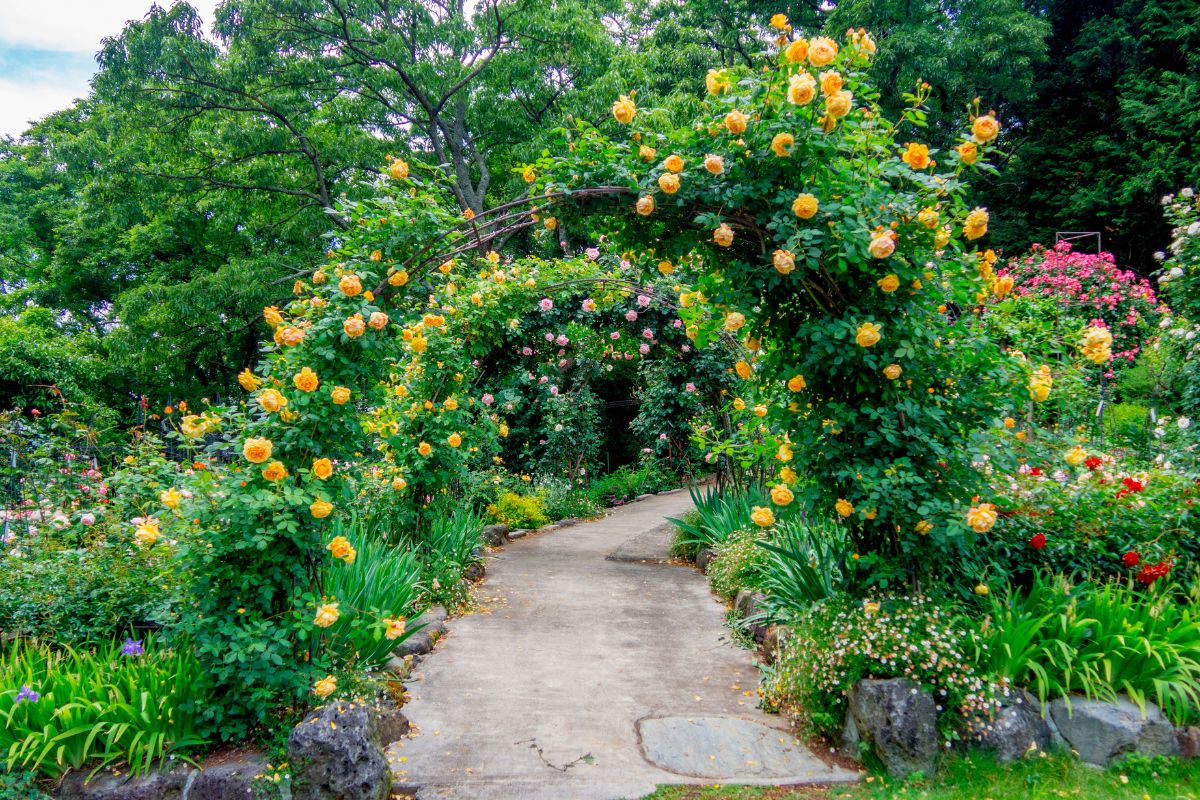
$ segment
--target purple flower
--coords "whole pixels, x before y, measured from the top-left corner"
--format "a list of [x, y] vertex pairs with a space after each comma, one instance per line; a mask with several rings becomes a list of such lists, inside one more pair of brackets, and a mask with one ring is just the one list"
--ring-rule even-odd
[[22, 685], [20, 690], [15, 699], [14, 705], [18, 704], [23, 701], [26, 701], [34, 703], [38, 702], [40, 695], [34, 691], [27, 685]]
[[121, 654], [127, 657], [139, 656], [144, 654], [144, 649], [142, 645], [142, 640], [134, 640], [131, 638], [127, 638], [121, 648]]

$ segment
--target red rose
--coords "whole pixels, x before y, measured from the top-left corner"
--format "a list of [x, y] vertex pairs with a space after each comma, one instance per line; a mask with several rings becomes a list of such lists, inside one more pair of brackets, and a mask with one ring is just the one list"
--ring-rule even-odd
[[1144, 584], [1149, 585], [1159, 578], [1166, 576], [1169, 572], [1172, 566], [1170, 562], [1165, 561], [1154, 565], [1149, 565], [1145, 567], [1135, 576], [1138, 581]]
[[1122, 562], [1128, 567], [1133, 567], [1138, 565], [1140, 561], [1140, 558], [1137, 552], [1133, 551], [1129, 551], [1122, 556]]
[[1099, 457], [1093, 456], [1086, 459], [1084, 463], [1085, 467], [1094, 471], [1102, 464], [1102, 461]]
[[1044, 548], [1047, 542], [1047, 538], [1044, 533], [1037, 533], [1028, 542], [1029, 547], [1035, 550], [1040, 550]]
[[1043, 474], [1041, 469], [1037, 467], [1031, 467], [1029, 475], [1037, 477]]

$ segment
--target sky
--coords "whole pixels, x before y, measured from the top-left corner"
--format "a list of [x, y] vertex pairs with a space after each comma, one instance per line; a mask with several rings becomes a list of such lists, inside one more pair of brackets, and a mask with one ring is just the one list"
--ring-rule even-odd
[[[95, 60], [102, 39], [119, 33], [127, 20], [142, 18], [152, 5], [152, 0], [0, 0], [0, 136], [17, 136], [26, 129], [31, 121], [68, 106], [77, 98], [85, 96], [97, 67]], [[208, 26], [218, 0], [190, 0]], [[173, 0], [159, 0], [159, 5], [170, 6]]]

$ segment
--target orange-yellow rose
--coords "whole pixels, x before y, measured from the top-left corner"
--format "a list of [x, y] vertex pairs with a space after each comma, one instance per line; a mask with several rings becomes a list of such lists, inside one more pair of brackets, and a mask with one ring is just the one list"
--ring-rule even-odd
[[820, 74], [819, 79], [820, 87], [823, 94], [827, 96], [835, 94], [843, 89], [843, 79], [840, 73], [835, 70], [829, 70]]
[[984, 143], [993, 140], [998, 134], [1000, 127], [993, 113], [976, 117], [972, 124], [972, 134], [977, 141]]
[[260, 380], [248, 367], [238, 374], [238, 381], [240, 386], [245, 390], [249, 392], [257, 390], [261, 384]]
[[922, 170], [927, 168], [931, 162], [928, 145], [911, 142], [905, 145], [906, 149], [900, 158], [914, 170]]
[[637, 111], [635, 104], [627, 95], [620, 95], [619, 99], [613, 104], [612, 113], [615, 119], [622, 124], [629, 124], [635, 116]]
[[460, 434], [456, 432], [451, 434], [447, 439], [447, 443], [452, 447], [457, 448], [462, 444], [462, 438]]
[[724, 70], [710, 69], [707, 73], [705, 79], [706, 90], [711, 95], [718, 95], [728, 90], [729, 86], [729, 80]]
[[974, 142], [967, 141], [962, 143], [955, 148], [961, 162], [968, 166], [974, 164], [978, 157], [979, 152], [977, 147]]
[[745, 324], [745, 316], [739, 312], [731, 312], [727, 315], [723, 325], [724, 329], [731, 332], [742, 328]]
[[791, 392], [799, 392], [805, 389], [807, 384], [805, 379], [802, 375], [798, 374], [788, 380], [787, 387]]
[[388, 284], [394, 287], [399, 287], [405, 285], [408, 281], [408, 273], [404, 270], [398, 270], [388, 275]]
[[888, 274], [883, 278], [878, 280], [877, 284], [881, 291], [888, 293], [894, 292], [899, 288], [900, 282], [898, 276], [894, 274]]
[[788, 99], [791, 104], [800, 106], [807, 105], [815, 99], [816, 93], [816, 81], [807, 71], [792, 76], [789, 80], [788, 93]]
[[787, 506], [793, 501], [794, 496], [790, 489], [785, 484], [778, 484], [771, 489], [770, 494], [771, 499], [774, 504], [782, 506]]
[[967, 521], [969, 526], [977, 533], [985, 533], [993, 527], [998, 517], [998, 515], [993, 504], [989, 503], [983, 503], [978, 506], [972, 506], [967, 513]]
[[704, 159], [703, 164], [704, 168], [710, 173], [714, 175], [721, 175], [724, 171], [724, 160], [722, 156], [711, 154], [707, 154]]
[[361, 314], [356, 313], [343, 321], [343, 330], [348, 337], [354, 338], [364, 335], [366, 324]]
[[978, 239], [987, 233], [989, 218], [988, 212], [984, 209], [980, 207], [976, 207], [967, 216], [964, 222], [963, 232], [966, 237], [971, 240]]
[[855, 340], [858, 345], [865, 348], [873, 346], [881, 340], [881, 325], [869, 322], [864, 322], [857, 326]]
[[272, 455], [273, 445], [269, 439], [263, 438], [249, 438], [244, 442], [243, 451], [243, 456], [252, 463], [260, 463], [264, 462]]
[[895, 239], [890, 231], [881, 231], [874, 235], [870, 242], [868, 249], [873, 258], [882, 259], [889, 257], [895, 251]]
[[828, 116], [836, 119], [846, 116], [851, 111], [853, 98], [853, 94], [845, 90], [842, 90], [830, 95], [826, 99], [825, 111]]
[[773, 255], [773, 265], [777, 272], [784, 275], [790, 274], [794, 270], [795, 266], [794, 254], [786, 250], [776, 249]]
[[341, 386], [336, 386], [331, 392], [331, 399], [334, 404], [341, 405], [349, 401], [351, 394], [350, 390], [348, 388]]
[[283, 322], [283, 318], [278, 308], [274, 306], [268, 306], [263, 309], [264, 320], [273, 328], [279, 327]]
[[418, 452], [421, 456], [426, 457], [430, 455], [432, 451], [432, 446], [428, 443], [423, 441], [419, 443]]
[[770, 146], [773, 153], [777, 156], [782, 158], [790, 156], [791, 152], [790, 149], [794, 144], [794, 137], [791, 133], [782, 132], [774, 136]]
[[727, 224], [721, 223], [714, 232], [713, 237], [713, 241], [720, 246], [724, 247], [728, 247], [732, 244], [734, 237], [734, 232]]
[[280, 481], [287, 477], [288, 473], [284, 464], [277, 460], [273, 460], [262, 471], [262, 475], [265, 480], [272, 482]]
[[389, 318], [387, 314], [379, 311], [371, 313], [368, 319], [368, 326], [375, 330], [381, 330], [388, 324]]
[[735, 363], [735, 371], [738, 376], [743, 379], [749, 379], [752, 374], [752, 370], [749, 364], [744, 360], [740, 360]]
[[888, 364], [883, 370], [883, 373], [886, 378], [890, 380], [895, 380], [899, 378], [902, 373], [902, 368], [897, 364]]
[[917, 219], [919, 223], [926, 228], [931, 230], [937, 228], [939, 223], [939, 214], [937, 210], [933, 208], [924, 208], [918, 214]]
[[684, 163], [682, 159], [679, 155], [673, 154], [664, 159], [663, 166], [668, 171], [677, 173], [682, 171], [684, 167]]
[[319, 386], [319, 378], [309, 367], [305, 367], [293, 377], [293, 383], [299, 391], [310, 392], [315, 391]]
[[281, 328], [278, 332], [279, 340], [280, 344], [288, 346], [298, 346], [305, 336], [305, 332], [303, 328], [292, 326]]
[[732, 134], [739, 135], [745, 132], [747, 127], [747, 116], [739, 110], [735, 109], [728, 112], [724, 118], [724, 123], [728, 131]]
[[854, 507], [848, 500], [842, 499], [838, 499], [835, 504], [835, 511], [843, 518], [847, 518], [854, 513]]
[[808, 41], [803, 38], [792, 41], [785, 50], [785, 56], [788, 62], [793, 64], [802, 62], [807, 58], [808, 52]]
[[336, 623], [340, 616], [339, 607], [339, 603], [326, 603], [318, 607], [313, 623], [316, 627], [327, 628]]
[[257, 397], [257, 401], [262, 408], [269, 413], [275, 413], [287, 405], [287, 400], [281, 393], [272, 388], [262, 391]]
[[345, 273], [339, 281], [339, 290], [348, 297], [353, 297], [362, 293], [362, 286], [360, 278], [355, 273]]
[[819, 208], [819, 202], [814, 195], [807, 193], [801, 193], [792, 201], [792, 210], [795, 215], [802, 219], [810, 219], [815, 216]]
[[751, 516], [751, 520], [760, 527], [766, 528], [774, 524], [776, 518], [770, 508], [760, 506], [756, 506], [752, 508]]
[[328, 479], [333, 473], [333, 466], [332, 461], [328, 458], [319, 458], [313, 460], [312, 473], [316, 478], [323, 480]]
[[680, 180], [679, 175], [667, 172], [660, 175], [657, 181], [660, 188], [665, 194], [674, 194], [680, 189]]
[[652, 195], [643, 195], [636, 201], [635, 208], [638, 214], [644, 216], [649, 216], [655, 209], [655, 203]]
[[813, 38], [809, 43], [808, 54], [809, 62], [816, 67], [825, 67], [836, 59], [838, 52], [838, 45], [831, 39], [822, 36]]

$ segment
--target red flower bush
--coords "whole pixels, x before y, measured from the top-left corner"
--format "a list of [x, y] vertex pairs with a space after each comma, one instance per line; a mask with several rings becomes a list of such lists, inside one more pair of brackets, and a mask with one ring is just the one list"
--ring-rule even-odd
[[1044, 533], [1038, 533], [1031, 537], [1028, 543], [1030, 548], [1034, 550], [1040, 550], [1044, 548], [1047, 542], [1047, 538]]

